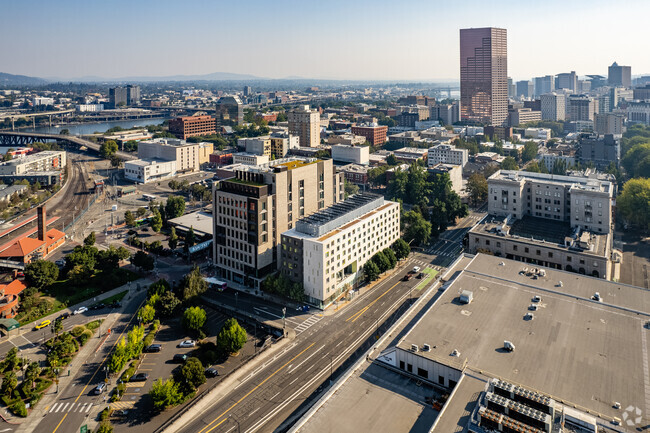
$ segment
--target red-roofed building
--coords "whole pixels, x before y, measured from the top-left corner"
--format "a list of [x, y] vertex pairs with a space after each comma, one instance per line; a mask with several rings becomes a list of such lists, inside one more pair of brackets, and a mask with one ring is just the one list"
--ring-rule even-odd
[[33, 238], [26, 236], [18, 238], [12, 243], [5, 245], [5, 248], [0, 251], [0, 259], [18, 262], [25, 264], [29, 263], [34, 260], [45, 258], [59, 247], [65, 243], [65, 233], [55, 229], [46, 230], [46, 214], [45, 207], [43, 206], [38, 208], [38, 225], [37, 238]]
[[17, 279], [8, 284], [0, 284], [0, 318], [5, 319], [13, 318], [17, 313], [20, 293], [27, 287], [23, 281]]

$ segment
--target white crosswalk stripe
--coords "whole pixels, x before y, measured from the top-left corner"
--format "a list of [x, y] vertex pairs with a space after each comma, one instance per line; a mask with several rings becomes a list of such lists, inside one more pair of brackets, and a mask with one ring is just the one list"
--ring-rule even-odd
[[85, 407], [88, 403], [87, 402], [82, 404], [84, 405], [79, 408], [79, 412], [83, 412], [85, 408]]
[[296, 334], [303, 332], [309, 328], [322, 319], [322, 317], [319, 317], [315, 315], [313, 315], [307, 319], [300, 324], [300, 325], [295, 328]]
[[[64, 412], [69, 405], [71, 403], [65, 403], [65, 405], [61, 408], [61, 412]], [[57, 411], [58, 413], [58, 410]]]
[[85, 411], [87, 414], [93, 405], [93, 403], [90, 403], [87, 407]]
[[58, 407], [62, 406], [63, 403], [55, 403], [52, 407], [49, 412], [50, 413], [58, 411]]

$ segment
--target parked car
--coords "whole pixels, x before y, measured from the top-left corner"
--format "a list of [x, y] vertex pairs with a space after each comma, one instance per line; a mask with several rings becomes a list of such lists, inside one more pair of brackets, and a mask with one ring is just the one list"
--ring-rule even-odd
[[187, 340], [180, 342], [178, 345], [179, 348], [191, 348], [196, 346], [196, 342], [193, 340]]
[[421, 279], [426, 275], [423, 273], [419, 273], [421, 274], [418, 274], [417, 278], [420, 279]]
[[205, 369], [205, 376], [208, 377], [215, 377], [219, 375], [219, 374], [216, 368], [212, 367]]
[[159, 352], [162, 350], [162, 345], [158, 344], [152, 344], [145, 349], [145, 351], [150, 353]]
[[411, 271], [414, 273], [416, 273], [420, 271], [420, 267], [418, 266], [414, 266], [413, 270]]
[[81, 314], [89, 310], [88, 309], [88, 308], [84, 306], [82, 306], [73, 312], [73, 315]]
[[51, 321], [49, 320], [45, 320], [39, 323], [39, 324], [35, 326], [35, 329], [41, 329], [46, 327], [51, 324]]
[[100, 304], [96, 304], [90, 307], [91, 310], [95, 310], [102, 309], [106, 306], [102, 303], [98, 303]]
[[125, 417], [128, 415], [129, 411], [130, 410], [124, 409], [119, 409], [121, 410], [116, 410], [112, 412], [112, 416], [117, 417]]
[[62, 320], [66, 319], [70, 317], [70, 313], [66, 312], [62, 314], [56, 319], [58, 320]]
[[186, 355], [182, 354], [175, 354], [172, 359], [173, 362], [179, 363], [183, 363], [186, 361], [187, 357]]
[[99, 383], [93, 390], [93, 394], [95, 395], [99, 395], [103, 393], [105, 391], [106, 387], [106, 383]]
[[541, 302], [541, 297], [538, 295], [537, 295], [532, 298], [532, 302], [538, 303]]
[[130, 382], [136, 382], [145, 381], [148, 379], [149, 375], [146, 373], [139, 373], [137, 374], [136, 374], [130, 378]]

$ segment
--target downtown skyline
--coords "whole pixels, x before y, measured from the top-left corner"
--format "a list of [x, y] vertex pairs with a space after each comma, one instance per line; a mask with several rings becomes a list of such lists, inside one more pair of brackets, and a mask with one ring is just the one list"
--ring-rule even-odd
[[[190, 3], [114, 1], [100, 4], [68, 0], [55, 3], [37, 2], [38, 7], [11, 0], [4, 3], [3, 10], [13, 18], [0, 31], [3, 40], [17, 39], [21, 42], [0, 46], [0, 55], [3, 59], [2, 72], [47, 78], [74, 79], [91, 76], [109, 79], [139, 76], [199, 75], [220, 72], [250, 75], [270, 79], [293, 78], [346, 80], [370, 80], [442, 81], [459, 79], [459, 28], [498, 27], [508, 29], [509, 76], [516, 80], [574, 70], [579, 74], [606, 74], [608, 66], [615, 61], [632, 67], [633, 76], [650, 72], [650, 58], [641, 55], [633, 43], [622, 44], [614, 35], [626, 33], [626, 41], [643, 40], [643, 27], [640, 21], [650, 7], [641, 1], [616, 2], [536, 2], [524, 6], [512, 1], [477, 2], [469, 1], [453, 4], [412, 1], [398, 5], [388, 2], [330, 2], [326, 5], [281, 1], [270, 7], [263, 3], [227, 4], [199, 1]], [[24, 22], [30, 22], [30, 32], [24, 32]], [[626, 16], [626, 20], [612, 20], [611, 16]]]

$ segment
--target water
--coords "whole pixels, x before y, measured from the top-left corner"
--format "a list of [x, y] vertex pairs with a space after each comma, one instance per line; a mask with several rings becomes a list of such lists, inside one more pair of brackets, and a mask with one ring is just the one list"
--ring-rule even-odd
[[17, 131], [55, 134], [59, 134], [62, 129], [68, 129], [72, 135], [80, 135], [93, 134], [94, 132], [98, 132], [102, 133], [113, 127], [118, 126], [122, 128], [127, 129], [134, 127], [143, 127], [149, 125], [159, 125], [167, 118], [149, 118], [145, 119], [130, 120], [118, 121], [96, 122], [71, 125], [61, 125], [58, 128], [54, 126], [42, 126], [17, 129]]

